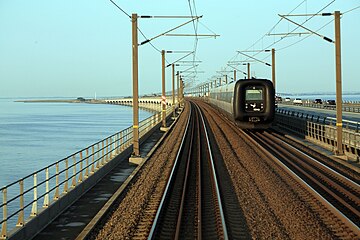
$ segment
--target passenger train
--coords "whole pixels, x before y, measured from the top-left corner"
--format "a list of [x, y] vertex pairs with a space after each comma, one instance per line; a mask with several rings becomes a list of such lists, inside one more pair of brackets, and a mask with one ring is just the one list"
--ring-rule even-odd
[[218, 87], [211, 89], [209, 95], [209, 102], [221, 110], [242, 129], [265, 129], [271, 126], [275, 115], [275, 91], [272, 82], [266, 79], [243, 79]]

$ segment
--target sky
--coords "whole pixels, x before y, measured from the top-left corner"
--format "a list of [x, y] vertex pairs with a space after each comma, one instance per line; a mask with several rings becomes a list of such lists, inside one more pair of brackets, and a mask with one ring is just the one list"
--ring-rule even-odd
[[[141, 0], [113, 0], [124, 12], [119, 9], [109, 0], [0, 0], [0, 97], [94, 97], [95, 93], [98, 97], [125, 96], [132, 96], [132, 67], [131, 22], [128, 16], [132, 14], [156, 16], [178, 16], [203, 15], [201, 19], [176, 30], [171, 33], [194, 34], [195, 27], [198, 34], [221, 35], [217, 37], [194, 37], [176, 36], [162, 36], [151, 41], [153, 47], [149, 43], [139, 46], [139, 94], [161, 93], [161, 55], [158, 50], [177, 51], [195, 51], [195, 56], [191, 55], [184, 59], [189, 61], [194, 59], [199, 61], [196, 77], [184, 79], [188, 88], [202, 84], [221, 75], [220, 71], [231, 71], [231, 67], [227, 66], [228, 61], [247, 61], [251, 60], [236, 51], [255, 51], [246, 53], [264, 62], [271, 63], [271, 55], [266, 52], [255, 52], [269, 47], [276, 49], [276, 92], [294, 93], [335, 92], [335, 44], [324, 41], [320, 36], [306, 34], [286, 36], [279, 33], [304, 33], [308, 30], [296, 29], [295, 25], [279, 17], [278, 14], [309, 14], [340, 11], [344, 14], [341, 19], [341, 41], [343, 92], [360, 92], [360, 79], [359, 66], [360, 47], [358, 43], [360, 38], [360, 0], [291, 0], [255, 0], [251, 1], [231, 0], [218, 1], [212, 0]], [[138, 27], [148, 40], [189, 20], [184, 18], [140, 18], [138, 22]], [[288, 17], [295, 22], [301, 23], [308, 20], [303, 26], [331, 39], [335, 39], [333, 16], [297, 17]], [[260, 62], [251, 62], [251, 75], [255, 77], [271, 79], [271, 68]], [[167, 63], [171, 63], [184, 56], [186, 53], [170, 53], [165, 55]], [[166, 69], [166, 90], [171, 90], [171, 67]], [[177, 66], [176, 70], [185, 71], [190, 66]], [[237, 69], [246, 72], [246, 67], [240, 64]], [[139, 33], [139, 44], [146, 39]], [[238, 78], [243, 78], [243, 73], [237, 73]]]

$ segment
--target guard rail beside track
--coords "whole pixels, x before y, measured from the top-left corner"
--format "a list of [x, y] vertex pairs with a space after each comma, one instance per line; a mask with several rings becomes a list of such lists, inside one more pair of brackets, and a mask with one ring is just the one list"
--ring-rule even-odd
[[[278, 126], [301, 136], [332, 151], [335, 151], [337, 142], [336, 125], [336, 119], [331, 117], [325, 117], [309, 114], [289, 110], [277, 109], [275, 121]], [[346, 155], [359, 161], [360, 155], [360, 123], [358, 122], [343, 120], [343, 146]]]
[[[360, 113], [360, 102], [356, 101], [343, 101], [342, 106], [342, 111], [347, 112]], [[336, 105], [330, 105], [323, 102], [322, 104], [316, 103], [314, 103], [310, 100], [303, 100], [301, 106], [306, 107], [316, 108], [321, 109], [327, 109], [334, 110], [336, 109]], [[290, 101], [283, 101], [279, 102], [279, 104], [290, 105], [294, 105], [292, 100]]]
[[[53, 217], [57, 216], [60, 212], [66, 209], [66, 205], [70, 203], [80, 196], [73, 196], [70, 200], [66, 200], [59, 204], [62, 199], [66, 199], [68, 195], [77, 195], [77, 193], [84, 193], [94, 185], [98, 181], [94, 175], [103, 169], [108, 168], [113, 159], [120, 154], [129, 150], [132, 144], [133, 134], [133, 128], [129, 127], [71, 155], [1, 188], [0, 207], [2, 214], [0, 239], [8, 239], [13, 234], [29, 223], [41, 214], [43, 215], [53, 205], [62, 205], [56, 208], [56, 214], [51, 211], [48, 215]], [[160, 111], [139, 123], [139, 137], [141, 138], [162, 120], [162, 115]], [[36, 224], [37, 230], [45, 227], [49, 220]], [[167, 116], [172, 113], [172, 108], [168, 107], [166, 113]], [[79, 192], [73, 193], [76, 188], [81, 185]], [[44, 226], [38, 225], [43, 223]], [[86, 182], [91, 183], [82, 184]]]

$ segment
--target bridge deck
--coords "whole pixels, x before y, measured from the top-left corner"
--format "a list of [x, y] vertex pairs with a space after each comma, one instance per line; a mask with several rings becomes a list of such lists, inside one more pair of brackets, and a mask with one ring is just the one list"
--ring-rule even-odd
[[[119, 160], [119, 164], [105, 177], [94, 187], [82, 196], [55, 220], [39, 233], [34, 239], [47, 239], [51, 236], [52, 239], [75, 239], [85, 227], [98, 212], [107, 201], [125, 181], [131, 174], [136, 167], [137, 166], [127, 162], [132, 150], [129, 147], [129, 150], [118, 156]], [[339, 162], [359, 171], [360, 167], [360, 164], [356, 162], [350, 163], [339, 159], [330, 151], [312, 142], [305, 139], [293, 137], [298, 141], [302, 142], [310, 148], [314, 149], [326, 155], [331, 156], [334, 160]], [[141, 154], [144, 156], [150, 151], [163, 134], [158, 128], [141, 146]], [[287, 106], [280, 105], [279, 108], [290, 108], [295, 111], [304, 112], [311, 114], [332, 114], [331, 110], [315, 109], [311, 108]], [[350, 116], [360, 117], [360, 113], [350, 113]], [[15, 235], [10, 239], [20, 239]], [[347, 117], [348, 113], [343, 115]], [[114, 104], [113, 102], [109, 102], [110, 104]]]
[[[127, 153], [119, 157], [119, 165], [114, 169], [94, 187], [85, 194], [77, 201], [73, 204], [54, 221], [50, 224], [35, 237], [34, 240], [46, 240], [50, 238], [54, 240], [57, 239], [75, 239], [104, 205], [107, 201], [125, 181], [135, 169], [136, 165], [129, 163], [128, 159], [131, 154], [130, 150]], [[141, 155], [146, 156], [164, 133], [157, 129], [141, 146]]]

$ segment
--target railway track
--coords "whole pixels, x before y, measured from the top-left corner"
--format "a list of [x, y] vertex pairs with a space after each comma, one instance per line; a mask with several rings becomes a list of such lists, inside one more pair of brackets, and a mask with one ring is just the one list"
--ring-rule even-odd
[[[149, 160], [144, 166], [144, 170], [140, 171], [136, 181], [119, 204], [106, 211], [112, 213], [100, 221], [100, 225], [94, 227], [89, 239], [117, 239], [121, 238], [148, 239], [224, 239], [232, 238], [243, 239], [250, 237], [242, 212], [237, 202], [233, 187], [226, 168], [221, 161], [213, 162], [212, 154], [214, 150], [217, 159], [222, 160], [218, 150], [210, 149], [217, 146], [211, 146], [208, 136], [206, 124], [199, 109], [191, 103], [191, 111], [188, 115], [188, 119], [181, 124], [185, 133], [181, 135], [173, 135], [167, 139], [172, 145], [163, 145], [164, 150], [160, 149], [154, 153], [153, 159]], [[217, 180], [219, 175], [221, 179], [220, 184]], [[136, 195], [137, 202], [132, 201]], [[187, 104], [187, 109], [190, 109], [190, 104]], [[154, 169], [162, 169], [155, 172]]]
[[222, 202], [213, 160], [212, 153], [204, 120], [200, 111], [196, 105], [192, 103], [191, 114], [187, 129], [173, 169], [150, 232], [148, 239], [203, 239], [228, 239], [228, 235]]
[[[164, 145], [144, 167], [139, 173], [138, 179], [116, 209], [112, 210], [112, 215], [93, 237], [98, 239], [220, 239], [360, 239], [358, 220], [359, 198], [359, 176], [342, 169], [339, 173], [336, 166], [325, 167], [327, 161], [320, 163], [315, 162], [315, 157], [308, 153], [304, 156], [279, 134], [270, 132], [244, 132], [206, 104], [198, 101], [190, 101], [186, 109], [189, 113], [181, 124], [184, 134], [178, 134], [168, 137], [170, 145]], [[300, 178], [307, 175], [311, 181], [326, 184], [317, 186]], [[309, 167], [292, 171], [291, 164], [296, 168]], [[324, 192], [333, 199], [321, 196]], [[287, 161], [288, 167], [280, 160]], [[350, 212], [342, 211], [347, 208]]]
[[293, 175], [301, 181], [302, 185], [312, 191], [315, 198], [319, 201], [337, 217], [341, 220], [338, 224], [343, 228], [348, 228], [354, 232], [359, 231], [360, 223], [360, 185], [353, 179], [340, 173], [336, 170], [324, 164], [319, 160], [312, 157], [291, 145], [268, 130], [262, 133], [256, 132], [246, 131], [246, 134], [252, 138], [254, 143], [258, 143], [271, 154], [274, 161], [280, 162], [286, 166], [287, 171]]
[[[337, 237], [345, 239], [357, 239], [360, 235], [360, 195], [359, 178], [358, 174], [354, 176], [341, 169], [339, 170], [333, 166], [327, 166], [322, 158], [318, 159], [289, 144], [284, 138], [278, 134], [267, 131], [262, 132], [244, 131], [239, 129], [228, 121], [226, 124], [228, 128], [245, 141], [252, 148], [258, 153], [266, 158], [265, 164], [275, 169], [279, 167], [285, 171], [287, 176], [281, 176], [288, 183], [295, 182], [296, 188], [300, 188], [298, 195], [309, 203], [315, 215], [319, 216], [324, 225]], [[233, 143], [228, 142], [236, 155], [236, 150]], [[215, 111], [208, 110], [212, 116]], [[204, 108], [209, 109], [207, 105], [203, 105]]]

